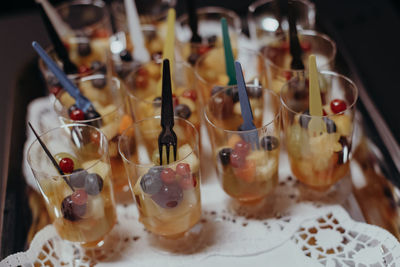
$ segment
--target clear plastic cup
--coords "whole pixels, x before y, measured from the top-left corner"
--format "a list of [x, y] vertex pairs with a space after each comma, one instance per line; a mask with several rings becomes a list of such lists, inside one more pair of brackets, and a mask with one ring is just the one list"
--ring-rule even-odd
[[93, 75], [79, 79], [78, 87], [81, 91], [92, 103], [97, 112], [100, 114], [100, 117], [92, 117], [88, 114], [81, 118], [72, 111], [76, 109], [75, 100], [65, 92], [60, 93], [58, 98], [54, 101], [54, 109], [62, 124], [77, 123], [81, 123], [91, 125], [100, 129], [106, 137], [108, 141], [109, 153], [113, 180], [114, 190], [118, 201], [122, 201], [128, 197], [130, 197], [127, 177], [123, 166], [123, 162], [118, 152], [118, 139], [124, 130], [133, 124], [133, 120], [129, 106], [123, 102], [121, 96], [124, 92], [124, 85], [115, 76], [110, 83], [102, 88], [97, 88], [93, 85], [101, 82], [106, 77], [103, 75]]
[[[271, 0], [258, 0], [249, 6], [248, 9], [247, 18], [249, 27], [250, 37], [252, 40], [258, 43], [258, 47], [265, 45], [272, 41], [282, 32], [289, 31], [288, 20], [287, 13], [288, 15], [287, 4], [282, 6], [278, 4], [281, 1]], [[303, 30], [314, 29], [315, 25], [315, 16], [316, 14], [315, 5], [311, 2], [307, 0], [292, 0], [292, 6], [293, 10], [296, 15], [296, 25], [299, 30]], [[278, 14], [281, 14], [281, 29], [279, 26]]]
[[[355, 106], [358, 96], [358, 91], [356, 85], [348, 78], [342, 75], [328, 71], [322, 71], [319, 76], [319, 81], [321, 92], [321, 97], [325, 116], [320, 117], [316, 116], [310, 116], [309, 109], [309, 96], [308, 81], [304, 78], [294, 77], [282, 87], [281, 94], [282, 112], [285, 141], [292, 172], [303, 183], [315, 189], [322, 191], [326, 190], [347, 174], [349, 170], [349, 163], [351, 152], [354, 123]], [[309, 121], [314, 118], [324, 120], [327, 129], [320, 133], [313, 133], [308, 128]]]
[[[273, 90], [278, 94], [284, 84], [293, 77], [303, 76], [305, 75], [303, 70], [295, 70], [290, 67], [292, 57], [290, 53], [290, 50], [288, 38], [282, 36], [261, 49], [262, 53], [266, 59], [268, 78], [268, 88]], [[306, 72], [308, 68], [307, 60], [310, 54], [316, 55], [317, 67], [322, 70], [333, 70], [335, 66], [336, 46], [335, 42], [326, 35], [318, 32], [308, 30], [306, 31], [300, 31], [298, 35], [301, 47], [303, 52], [302, 57]]]
[[[45, 144], [57, 162], [64, 171], [65, 175], [60, 175], [39, 143], [37, 139], [30, 145], [27, 154], [27, 159], [45, 202], [47, 210], [59, 235], [62, 239], [88, 247], [101, 246], [106, 235], [110, 232], [117, 220], [112, 181], [112, 176], [108, 152], [108, 144], [105, 135], [99, 130], [92, 126], [79, 124], [67, 124], [51, 130], [39, 136]], [[64, 158], [68, 158], [74, 162], [71, 167], [72, 173], [66, 171], [65, 166], [61, 161], [68, 161]]]
[[[212, 147], [212, 154], [215, 160], [217, 175], [223, 189], [228, 195], [244, 204], [250, 204], [257, 203], [272, 191], [278, 183], [278, 174], [280, 143], [280, 112], [279, 97], [275, 93], [260, 86], [248, 84], [247, 91], [252, 109], [256, 129], [244, 131], [240, 128], [243, 122], [238, 94], [238, 86], [225, 87], [211, 97], [205, 107], [204, 112]], [[250, 135], [257, 135], [251, 143]]]
[[212, 48], [217, 47], [223, 47], [221, 24], [221, 18], [226, 18], [231, 42], [231, 45], [235, 48], [237, 48], [237, 44], [238, 38], [241, 32], [241, 22], [239, 16], [234, 11], [219, 7], [207, 6], [209, 7], [203, 7], [196, 10], [198, 18], [198, 34], [202, 39], [202, 43], [194, 43], [190, 42], [192, 34], [189, 24], [188, 14], [184, 14], [177, 19], [176, 34], [183, 60], [188, 62], [192, 65], [194, 65], [198, 59]]
[[[161, 131], [160, 116], [149, 118], [136, 122], [133, 127], [126, 130], [121, 137], [119, 143], [119, 151], [124, 161], [126, 170], [128, 174], [131, 189], [134, 196], [139, 213], [139, 220], [150, 232], [163, 239], [179, 241], [184, 239], [189, 230], [200, 221], [201, 214], [200, 183], [200, 165], [198, 144], [199, 140], [198, 133], [194, 126], [186, 120], [176, 117], [174, 121], [174, 130], [177, 136], [177, 160], [171, 163], [174, 157], [171, 153], [169, 164], [159, 165], [158, 137]], [[163, 162], [166, 163], [166, 154], [164, 148]], [[134, 130], [135, 135], [131, 135]], [[186, 244], [192, 246], [195, 244]]]

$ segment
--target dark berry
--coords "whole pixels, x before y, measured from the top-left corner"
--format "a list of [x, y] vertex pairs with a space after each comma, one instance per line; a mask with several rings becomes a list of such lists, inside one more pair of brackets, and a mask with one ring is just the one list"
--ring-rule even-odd
[[85, 119], [87, 120], [91, 120], [91, 122], [89, 124], [95, 127], [100, 128], [102, 125], [101, 115], [93, 108], [89, 108], [85, 114]]
[[126, 49], [125, 49], [119, 53], [121, 54], [119, 55], [121, 60], [125, 62], [128, 62], [133, 61], [133, 58], [130, 52]]
[[83, 43], [79, 43], [78, 46], [78, 51], [79, 55], [83, 57], [88, 56], [91, 52], [91, 47], [89, 42], [85, 42]]
[[73, 120], [74, 120], [78, 121], [83, 120], [85, 119], [85, 115], [83, 111], [80, 109], [77, 108], [73, 110], [69, 113], [69, 117]]
[[167, 184], [170, 184], [176, 181], [176, 174], [174, 170], [170, 168], [167, 168], [163, 169], [160, 175], [162, 181]]
[[195, 64], [199, 58], [201, 56], [197, 53], [191, 53], [188, 58], [187, 60], [191, 65], [195, 65]]
[[96, 195], [100, 193], [102, 191], [103, 187], [103, 179], [96, 173], [91, 173], [87, 175], [85, 181], [85, 188], [86, 192], [90, 195]]
[[225, 89], [227, 87], [219, 86], [214, 86], [211, 91], [211, 95], [213, 95]]
[[232, 87], [226, 91], [226, 94], [230, 96], [235, 104], [237, 102], [239, 101], [239, 97], [238, 90], [237, 86], [233, 86], [235, 87]]
[[92, 85], [93, 87], [98, 89], [102, 89], [106, 86], [107, 82], [107, 81], [106, 77], [98, 77], [100, 78], [95, 78], [91, 80]]
[[183, 192], [181, 187], [176, 183], [171, 183], [173, 184], [164, 184], [159, 192], [151, 197], [160, 207], [168, 209], [169, 208], [173, 208], [179, 205], [182, 200], [183, 196]]
[[212, 35], [212, 36], [207, 37], [207, 41], [210, 46], [214, 46], [217, 40], [217, 36], [216, 35]]
[[178, 163], [176, 167], [176, 173], [181, 176], [183, 177], [187, 177], [191, 176], [191, 172], [190, 165], [187, 163]]
[[86, 204], [80, 205], [75, 204], [72, 200], [71, 196], [68, 196], [62, 201], [61, 206], [61, 211], [63, 215], [64, 218], [70, 221], [76, 221], [80, 219], [85, 214], [86, 210]]
[[99, 61], [93, 61], [91, 64], [91, 69], [96, 73], [100, 73], [105, 74], [107, 70], [107, 69], [106, 65]]
[[157, 97], [153, 99], [153, 107], [157, 108], [161, 107], [161, 102], [162, 98], [159, 96], [157, 96]]
[[299, 122], [300, 126], [305, 129], [308, 129], [308, 125], [311, 119], [309, 111], [305, 111], [301, 116], [300, 114]]
[[339, 99], [335, 99], [331, 101], [330, 106], [333, 113], [337, 114], [346, 110], [347, 106], [345, 102], [345, 101]]
[[74, 204], [78, 205], [82, 205], [87, 203], [88, 196], [85, 190], [81, 189], [77, 189], [71, 196], [71, 199]]
[[61, 169], [64, 173], [72, 173], [74, 169], [74, 163], [72, 159], [70, 158], [65, 157], [60, 160], [59, 165]]
[[242, 167], [245, 163], [245, 157], [244, 155], [237, 152], [238, 151], [233, 150], [230, 155], [230, 162], [231, 164], [234, 168], [238, 168]]
[[160, 175], [156, 174], [157, 175], [147, 173], [143, 175], [141, 180], [140, 183], [142, 189], [144, 193], [148, 194], [153, 195], [159, 192], [163, 184], [160, 178]]
[[88, 175], [87, 171], [80, 168], [75, 170], [74, 170], [70, 176], [70, 182], [73, 187], [80, 188], [84, 187], [86, 179], [87, 174]]
[[184, 91], [182, 95], [183, 97], [188, 98], [194, 101], [195, 102], [197, 98], [197, 94], [196, 90], [192, 89], [188, 89]]
[[184, 119], [188, 119], [191, 115], [191, 111], [189, 107], [187, 105], [183, 104], [180, 104], [176, 106], [174, 111], [175, 115]]
[[230, 160], [230, 156], [232, 152], [232, 149], [230, 148], [224, 148], [220, 150], [218, 154], [219, 155], [219, 159], [222, 164], [223, 165], [225, 166], [229, 164]]
[[248, 96], [254, 98], [260, 98], [262, 95], [262, 87], [260, 86], [248, 86], [247, 89]]
[[279, 139], [274, 136], [264, 136], [261, 140], [260, 145], [261, 143], [261, 146], [264, 150], [271, 151], [278, 148], [279, 144]]
[[337, 129], [336, 130], [336, 125], [333, 120], [330, 119], [326, 117], [324, 117], [323, 120], [325, 121], [326, 127], [328, 133], [335, 133]]

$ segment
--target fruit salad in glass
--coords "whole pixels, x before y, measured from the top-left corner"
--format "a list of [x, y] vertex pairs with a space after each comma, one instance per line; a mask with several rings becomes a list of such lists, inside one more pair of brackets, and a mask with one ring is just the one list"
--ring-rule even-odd
[[111, 230], [116, 222], [116, 213], [112, 182], [112, 174], [109, 160], [107, 139], [99, 130], [92, 126], [80, 124], [68, 124], [48, 131], [40, 136], [64, 174], [60, 174], [52, 163], [39, 143], [37, 139], [33, 142], [28, 150], [27, 159], [45, 201], [48, 212], [58, 233], [62, 239], [77, 243], [87, 247], [100, 246], [105, 237]]
[[281, 94], [283, 125], [286, 145], [292, 172], [303, 183], [317, 190], [324, 191], [328, 189], [340, 179], [344, 177], [349, 171], [349, 165], [352, 143], [352, 138], [354, 126], [354, 121], [355, 105], [358, 95], [357, 87], [351, 80], [346, 77], [336, 73], [327, 71], [322, 71], [319, 76], [319, 85], [321, 89], [321, 96], [323, 107], [323, 117], [314, 116], [322, 119], [325, 124], [325, 130], [317, 134], [309, 130], [309, 126], [310, 120], [314, 117], [309, 114], [309, 105], [308, 80], [300, 77], [292, 78], [282, 89]]
[[[212, 96], [205, 108], [204, 112], [212, 147], [213, 155], [215, 159], [217, 175], [225, 192], [230, 196], [244, 204], [257, 203], [272, 191], [278, 182], [278, 174], [280, 143], [280, 116], [279, 97], [271, 91], [255, 85], [247, 84], [247, 91], [254, 118], [253, 122], [257, 129], [244, 131], [240, 128], [243, 122], [238, 94], [238, 88], [235, 86], [223, 88]], [[247, 137], [252, 134], [257, 134], [257, 142], [251, 143]]]
[[118, 152], [118, 139], [124, 130], [131, 126], [133, 122], [132, 116], [129, 107], [124, 104], [121, 95], [124, 92], [123, 85], [117, 78], [113, 77], [110, 83], [106, 83], [107, 77], [99, 74], [81, 78], [78, 83], [78, 87], [84, 96], [86, 96], [92, 103], [96, 112], [89, 110], [85, 113], [76, 106], [75, 101], [68, 93], [62, 90], [55, 101], [54, 108], [61, 122], [64, 124], [75, 122], [82, 123], [94, 126], [100, 129], [104, 134], [108, 141], [109, 153], [113, 178], [113, 184], [117, 199], [124, 198], [123, 195], [129, 196], [129, 186], [122, 160]]
[[[268, 76], [268, 87], [279, 94], [282, 86], [292, 78], [300, 75], [304, 75], [304, 70], [296, 70], [291, 68], [291, 63], [292, 59], [288, 37], [283, 36], [269, 43], [260, 49], [260, 51], [266, 59], [266, 63]], [[298, 37], [302, 51], [303, 64], [308, 62], [304, 61], [312, 54], [316, 55], [318, 69], [327, 70], [331, 70], [334, 68], [336, 52], [336, 43], [326, 35], [310, 30], [299, 31]], [[307, 71], [308, 64], [304, 64]]]
[[[200, 181], [200, 167], [198, 143], [198, 133], [194, 126], [186, 120], [176, 117], [174, 129], [178, 139], [176, 162], [171, 149], [169, 164], [160, 165], [158, 142], [158, 136], [161, 132], [160, 117], [154, 117], [145, 119], [134, 124], [135, 135], [130, 134], [131, 128], [127, 129], [120, 138], [119, 150], [123, 158], [128, 175], [132, 192], [134, 196], [139, 213], [139, 221], [151, 232], [159, 236], [171, 239], [178, 239], [182, 237], [200, 220], [201, 214]], [[163, 162], [166, 163], [166, 150], [163, 149]]]

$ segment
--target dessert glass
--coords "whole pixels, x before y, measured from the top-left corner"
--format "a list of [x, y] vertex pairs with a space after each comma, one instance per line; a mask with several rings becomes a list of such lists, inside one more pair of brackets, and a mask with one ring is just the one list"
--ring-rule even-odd
[[[280, 112], [279, 97], [273, 91], [265, 89], [259, 85], [247, 84], [247, 92], [252, 109], [256, 130], [240, 131], [243, 120], [242, 118], [237, 85], [223, 88], [212, 96], [205, 107], [204, 112], [212, 147], [212, 154], [215, 159], [217, 175], [225, 192], [230, 196], [243, 204], [256, 204], [272, 191], [278, 182], [278, 173], [280, 142]], [[254, 133], [258, 134], [259, 147], [246, 141], [246, 137]]]
[[104, 75], [98, 74], [81, 78], [78, 82], [78, 87], [81, 91], [83, 95], [89, 99], [100, 116], [91, 118], [86, 116], [82, 119], [72, 116], [71, 118], [71, 113], [75, 106], [75, 100], [67, 93], [63, 91], [59, 94], [54, 103], [54, 109], [62, 124], [77, 123], [87, 124], [99, 128], [104, 134], [108, 141], [108, 148], [112, 173], [114, 190], [118, 201], [124, 201], [130, 198], [129, 187], [122, 160], [118, 152], [118, 139], [124, 130], [132, 125], [133, 121], [129, 106], [122, 102], [122, 98], [120, 94], [124, 93], [123, 84], [117, 78], [113, 77], [110, 83], [101, 88], [94, 87], [98, 83], [102, 83], [102, 80], [107, 78]]
[[[108, 145], [106, 137], [96, 127], [80, 124], [68, 124], [45, 132], [40, 137], [58, 163], [62, 158], [67, 157], [73, 159], [73, 173], [67, 173], [62, 177], [52, 163], [39, 143], [37, 139], [30, 145], [27, 154], [27, 159], [45, 202], [48, 213], [53, 221], [54, 226], [62, 239], [79, 244], [85, 247], [94, 247], [103, 245], [105, 237], [111, 230], [116, 222], [116, 213], [112, 182], [112, 176], [108, 153]], [[63, 180], [69, 181], [71, 187]]]
[[198, 18], [198, 34], [202, 39], [202, 43], [194, 43], [190, 42], [192, 34], [189, 24], [188, 14], [184, 14], [177, 19], [177, 26], [176, 35], [179, 42], [180, 51], [184, 61], [188, 62], [193, 66], [200, 57], [212, 48], [217, 47], [223, 47], [221, 24], [221, 19], [226, 18], [230, 36], [231, 44], [235, 49], [237, 46], [237, 40], [241, 31], [241, 22], [239, 16], [234, 12], [225, 8], [208, 6], [210, 7], [203, 7], [196, 10]]
[[[205, 106], [213, 93], [214, 92], [219, 91], [221, 87], [226, 87], [229, 81], [229, 79], [226, 73], [225, 61], [223, 48], [214, 48], [207, 53], [200, 57], [195, 66], [195, 83], [196, 89], [200, 96], [201, 104]], [[233, 49], [233, 53], [236, 60], [239, 60], [244, 70], [244, 76], [246, 83], [260, 84], [262, 87], [266, 88], [267, 80], [265, 59], [263, 58], [262, 54], [257, 51], [243, 47], [239, 47], [239, 49]]]
[[[356, 86], [351, 80], [344, 76], [330, 71], [322, 71], [319, 76], [319, 82], [321, 90], [321, 95], [324, 113], [325, 115], [321, 117], [315, 116], [310, 116], [309, 110], [309, 104], [308, 81], [303, 77], [294, 77], [285, 84], [281, 91], [282, 115], [285, 141], [292, 172], [303, 183], [317, 190], [324, 191], [329, 188], [348, 173], [352, 142], [352, 137], [354, 126], [355, 105], [358, 95], [358, 91]], [[326, 128], [322, 133], [313, 133], [308, 130], [308, 124], [312, 118], [321, 119], [325, 122]], [[341, 109], [337, 110], [334, 103], [341, 103]]]
[[[175, 117], [174, 122], [174, 130], [177, 136], [177, 160], [172, 163], [174, 155], [170, 154], [170, 163], [159, 166], [158, 137], [161, 131], [160, 117], [156, 116], [136, 122], [132, 128], [128, 128], [122, 135], [119, 142], [119, 152], [123, 158], [131, 189], [134, 196], [139, 213], [139, 221], [151, 232], [162, 240], [184, 240], [187, 236], [189, 230], [200, 221], [201, 214], [200, 181], [200, 167], [198, 143], [199, 139], [197, 131], [189, 121]], [[166, 162], [166, 154], [164, 148], [163, 162]]]
[[[130, 102], [133, 109], [136, 120], [142, 120], [146, 118], [156, 116], [161, 114], [161, 88], [159, 82], [161, 78], [161, 61], [152, 61], [142, 65], [127, 76], [125, 82]], [[200, 116], [197, 91], [194, 87], [194, 70], [188, 63], [177, 61], [174, 65], [174, 69], [171, 75], [172, 81], [175, 86], [172, 92], [173, 96], [174, 111], [175, 115], [188, 120], [195, 125], [196, 129], [199, 130], [200, 124]]]
[[[247, 17], [249, 28], [250, 38], [258, 44], [258, 47], [265, 45], [274, 40], [280, 32], [279, 31], [279, 23], [277, 17], [278, 12], [282, 13], [281, 24], [281, 31], [289, 31], [287, 13], [287, 7], [280, 7], [276, 4], [280, 1], [270, 0], [258, 0], [249, 6], [248, 9]], [[315, 25], [315, 16], [316, 14], [315, 5], [311, 2], [307, 0], [292, 0], [292, 6], [293, 10], [296, 15], [296, 25], [299, 30], [314, 29]]]
[[[294, 77], [305, 75], [303, 70], [295, 70], [290, 67], [292, 57], [290, 53], [290, 49], [287, 37], [282, 36], [261, 49], [261, 52], [266, 59], [266, 63], [268, 76], [268, 88], [273, 90], [278, 94], [285, 83]], [[300, 31], [298, 35], [301, 47], [303, 52], [302, 57], [305, 68], [307, 71], [308, 66], [307, 62], [308, 56], [312, 54], [316, 55], [317, 67], [321, 70], [333, 70], [334, 68], [336, 52], [336, 43], [326, 35], [310, 30]]]

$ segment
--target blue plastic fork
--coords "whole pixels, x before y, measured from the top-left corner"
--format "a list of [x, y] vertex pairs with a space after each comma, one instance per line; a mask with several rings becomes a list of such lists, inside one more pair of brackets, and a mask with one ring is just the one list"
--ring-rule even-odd
[[48, 55], [40, 45], [40, 44], [33, 40], [32, 45], [33, 47], [49, 68], [57, 78], [65, 90], [74, 98], [76, 102], [76, 106], [84, 112], [90, 111], [96, 113], [100, 118], [100, 116], [94, 108], [92, 104], [86, 97], [82, 95], [78, 88], [70, 81], [66, 75]]
[[236, 77], [238, 89], [239, 98], [241, 110], [241, 114], [243, 119], [243, 123], [240, 127], [241, 131], [247, 131], [242, 134], [243, 139], [248, 143], [250, 143], [253, 150], [260, 148], [259, 142], [259, 138], [257, 129], [253, 122], [253, 115], [249, 100], [247, 93], [242, 70], [241, 64], [237, 61], [235, 61], [235, 65]]

